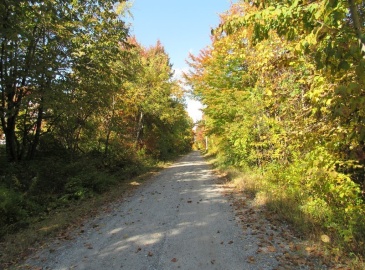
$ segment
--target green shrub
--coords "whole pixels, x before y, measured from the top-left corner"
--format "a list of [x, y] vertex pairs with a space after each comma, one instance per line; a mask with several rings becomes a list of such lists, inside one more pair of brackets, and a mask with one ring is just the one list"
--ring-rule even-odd
[[7, 166], [1, 167], [0, 182], [0, 236], [9, 233], [13, 232], [33, 221], [48, 215], [51, 210], [60, 207], [66, 207], [76, 201], [85, 199], [104, 192], [108, 190], [119, 181], [139, 175], [155, 164], [155, 161], [142, 151], [136, 152], [134, 148], [111, 152], [108, 156], [98, 151], [94, 151], [84, 154], [69, 156], [51, 155], [51, 153], [43, 152], [46, 155], [33, 161], [27, 161], [16, 163], [3, 163]]
[[297, 158], [291, 163], [285, 166], [282, 164], [272, 164], [267, 168], [263, 178], [266, 182], [265, 188], [270, 197], [271, 203], [281, 207], [287, 202], [291, 202], [295, 207], [290, 207], [291, 211], [285, 211], [284, 215], [304, 230], [309, 230], [315, 228], [332, 236], [339, 243], [345, 246], [354, 246], [364, 242], [365, 216], [365, 206], [361, 198], [361, 191], [359, 186], [351, 180], [349, 176], [336, 171], [336, 158], [322, 147], [317, 147], [302, 158]]
[[77, 177], [72, 177], [68, 179], [68, 181], [65, 185], [64, 191], [64, 195], [61, 197], [61, 201], [76, 200], [84, 199], [90, 195], [91, 191], [87, 188], [83, 186], [82, 179], [76, 176]]
[[89, 170], [91, 171], [83, 171], [81, 175], [80, 173], [78, 176], [81, 182], [82, 187], [86, 188], [92, 191], [97, 193], [101, 193], [107, 191], [110, 187], [116, 183], [116, 179], [111, 175], [106, 172], [99, 171], [93, 170], [95, 171]]
[[0, 186], [0, 237], [7, 233], [14, 231], [19, 227], [22, 227], [28, 224], [25, 221], [28, 215], [25, 209], [25, 202], [22, 194], [7, 188], [3, 186]]

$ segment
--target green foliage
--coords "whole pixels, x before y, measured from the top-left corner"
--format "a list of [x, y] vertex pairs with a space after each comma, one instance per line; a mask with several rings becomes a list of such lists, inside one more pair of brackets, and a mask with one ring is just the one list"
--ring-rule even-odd
[[[307, 154], [308, 155], [295, 158], [289, 165], [285, 166], [281, 164], [271, 165], [267, 167], [264, 176], [264, 181], [268, 181], [264, 191], [269, 195], [273, 208], [280, 207], [287, 203], [291, 202], [291, 211], [281, 212], [286, 218], [304, 231], [320, 233], [324, 231], [343, 246], [355, 248], [360, 252], [364, 252], [360, 244], [363, 238], [364, 210], [360, 187], [351, 180], [348, 176], [336, 171], [335, 160], [323, 147], [319, 147]], [[293, 214], [295, 216], [301, 216], [301, 219], [292, 219]], [[287, 202], [283, 204], [280, 202]]]
[[[365, 210], [363, 194], [365, 190], [364, 163], [365, 158], [364, 137], [364, 87], [365, 83], [364, 60], [358, 45], [356, 14], [364, 14], [364, 6], [358, 3], [349, 11], [349, 6], [353, 1], [266, 1], [242, 1], [232, 6], [230, 11], [221, 17], [221, 25], [213, 31], [212, 44], [198, 55], [190, 57], [191, 72], [185, 75], [196, 96], [204, 103], [204, 131], [210, 142], [210, 152], [217, 154], [223, 164], [261, 173], [262, 193], [267, 194], [273, 208], [305, 231], [323, 231], [332, 236], [338, 244], [348, 248], [353, 252], [365, 254], [362, 245], [365, 241], [363, 232], [365, 221], [363, 215]], [[290, 212], [286, 209], [290, 203]]]
[[25, 201], [22, 195], [18, 192], [12, 190], [3, 186], [0, 186], [0, 237], [7, 233], [11, 232], [17, 227], [21, 226], [20, 221], [24, 226], [26, 223], [26, 219], [28, 215], [25, 209]]
[[105, 160], [105, 156], [101, 153], [96, 151], [86, 154], [75, 156], [70, 150], [69, 154], [62, 157], [55, 155], [51, 155], [52, 152], [43, 153], [44, 156], [32, 162], [24, 162], [16, 164], [11, 164], [6, 168], [2, 168], [0, 187], [0, 238], [6, 234], [13, 233], [25, 227], [48, 214], [52, 209], [65, 207], [78, 201], [87, 199], [96, 196], [109, 190], [119, 182], [127, 180], [146, 172], [155, 166], [156, 160], [149, 157], [148, 155], [141, 153], [122, 151], [120, 155], [110, 156], [109, 162]]
[[77, 200], [81, 200], [90, 197], [94, 193], [102, 193], [108, 190], [111, 186], [115, 185], [117, 181], [115, 177], [107, 173], [93, 170], [89, 170], [93, 168], [84, 168], [79, 173], [74, 176], [70, 177], [64, 187], [63, 196], [59, 199], [62, 201]]
[[[1, 54], [1, 120], [2, 128], [7, 139], [6, 150], [7, 156], [10, 161], [15, 161], [34, 158], [41, 136], [48, 130], [53, 127], [56, 120], [60, 119], [61, 113], [57, 109], [57, 104], [61, 104], [67, 110], [68, 103], [64, 102], [63, 96], [71, 90], [83, 88], [83, 84], [71, 77], [76, 74], [81, 81], [85, 75], [76, 72], [81, 64], [85, 69], [93, 69], [95, 77], [89, 74], [88, 78], [97, 78], [101, 82], [112, 81], [109, 77], [102, 81], [98, 75], [103, 71], [108, 72], [107, 66], [111, 60], [116, 61], [120, 56], [118, 46], [126, 40], [127, 29], [119, 19], [116, 13], [112, 12], [114, 2], [106, 0], [94, 5], [88, 0], [80, 4], [74, 1], [52, 1], [30, 2], [4, 1], [0, 4], [3, 11], [1, 18], [1, 33], [0, 42], [2, 47]], [[103, 48], [103, 59], [97, 58], [101, 53], [95, 53]]]
[[154, 47], [144, 48], [133, 38], [129, 37], [129, 30], [122, 17], [128, 13], [129, 3], [110, 0], [93, 1], [55, 0], [39, 1], [0, 1], [0, 47], [0, 111], [1, 135], [6, 135], [6, 146], [0, 145], [0, 237], [23, 227], [47, 214], [52, 209], [69, 205], [107, 191], [119, 182], [141, 174], [154, 167], [159, 160], [168, 160], [191, 150], [193, 136], [192, 131], [192, 121], [185, 110], [183, 90], [177, 81], [172, 78], [173, 72], [169, 57], [159, 40]]

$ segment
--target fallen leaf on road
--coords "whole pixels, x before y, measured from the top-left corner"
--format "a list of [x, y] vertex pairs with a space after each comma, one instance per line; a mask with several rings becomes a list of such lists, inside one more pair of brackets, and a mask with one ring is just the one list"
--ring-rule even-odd
[[88, 243], [83, 246], [86, 247], [88, 249], [93, 249], [92, 244]]
[[150, 257], [154, 255], [153, 254], [152, 252], [148, 252], [148, 256]]
[[177, 262], [177, 260], [178, 259], [174, 258], [170, 261], [173, 262]]
[[255, 258], [253, 256], [249, 256], [251, 257], [248, 257], [247, 262], [250, 263], [254, 263], [255, 262]]
[[315, 251], [315, 248], [311, 247], [307, 247], [304, 249], [308, 252], [306, 253], [311, 253]]
[[331, 241], [329, 236], [325, 235], [321, 235], [321, 238], [322, 242], [327, 243], [329, 243]]

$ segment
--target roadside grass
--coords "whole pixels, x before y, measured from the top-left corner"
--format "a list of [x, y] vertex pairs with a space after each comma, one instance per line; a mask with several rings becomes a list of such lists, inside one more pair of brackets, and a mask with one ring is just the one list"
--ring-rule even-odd
[[23, 260], [30, 254], [44, 245], [44, 243], [53, 239], [71, 239], [73, 230], [83, 224], [88, 219], [108, 210], [108, 205], [119, 201], [131, 194], [138, 186], [142, 185], [159, 171], [171, 164], [167, 162], [163, 163], [161, 162], [149, 169], [149, 171], [133, 178], [123, 179], [104, 192], [99, 194], [95, 194], [81, 200], [73, 200], [68, 203], [50, 210], [46, 216], [36, 216], [29, 222], [29, 226], [14, 233], [4, 236], [0, 244], [0, 269], [10, 269]]
[[[365, 269], [365, 262], [360, 250], [360, 252], [356, 254], [344, 246], [342, 241], [336, 238], [336, 235], [325, 230], [320, 222], [303, 213], [298, 206], [299, 205], [298, 198], [286, 194], [285, 189], [279, 185], [275, 185], [265, 177], [262, 172], [251, 170], [244, 171], [234, 167], [224, 165], [216, 156], [206, 154], [205, 157], [218, 173], [223, 176], [226, 180], [237, 192], [241, 192], [248, 196], [258, 205], [263, 205], [272, 219], [289, 224], [296, 236], [303, 241], [304, 245], [316, 247], [318, 255], [319, 253], [324, 261], [331, 263], [338, 263], [340, 269], [362, 270]], [[345, 269], [342, 265], [346, 265]]]

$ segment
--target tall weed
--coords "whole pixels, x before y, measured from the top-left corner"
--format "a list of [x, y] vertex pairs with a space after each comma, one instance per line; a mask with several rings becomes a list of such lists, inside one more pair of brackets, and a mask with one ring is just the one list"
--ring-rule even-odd
[[[363, 248], [358, 244], [364, 243], [365, 215], [365, 208], [362, 200], [360, 187], [351, 180], [349, 176], [336, 171], [336, 159], [332, 156], [322, 147], [318, 147], [301, 158], [297, 158], [291, 163], [285, 166], [278, 164], [269, 166], [265, 173], [263, 178], [266, 183], [263, 187], [265, 188], [269, 198], [270, 205], [298, 227], [301, 230], [314, 233], [325, 233], [331, 236], [332, 239], [342, 246], [354, 249], [358, 252], [364, 252]], [[280, 209], [285, 209], [285, 211], [280, 211]]]

